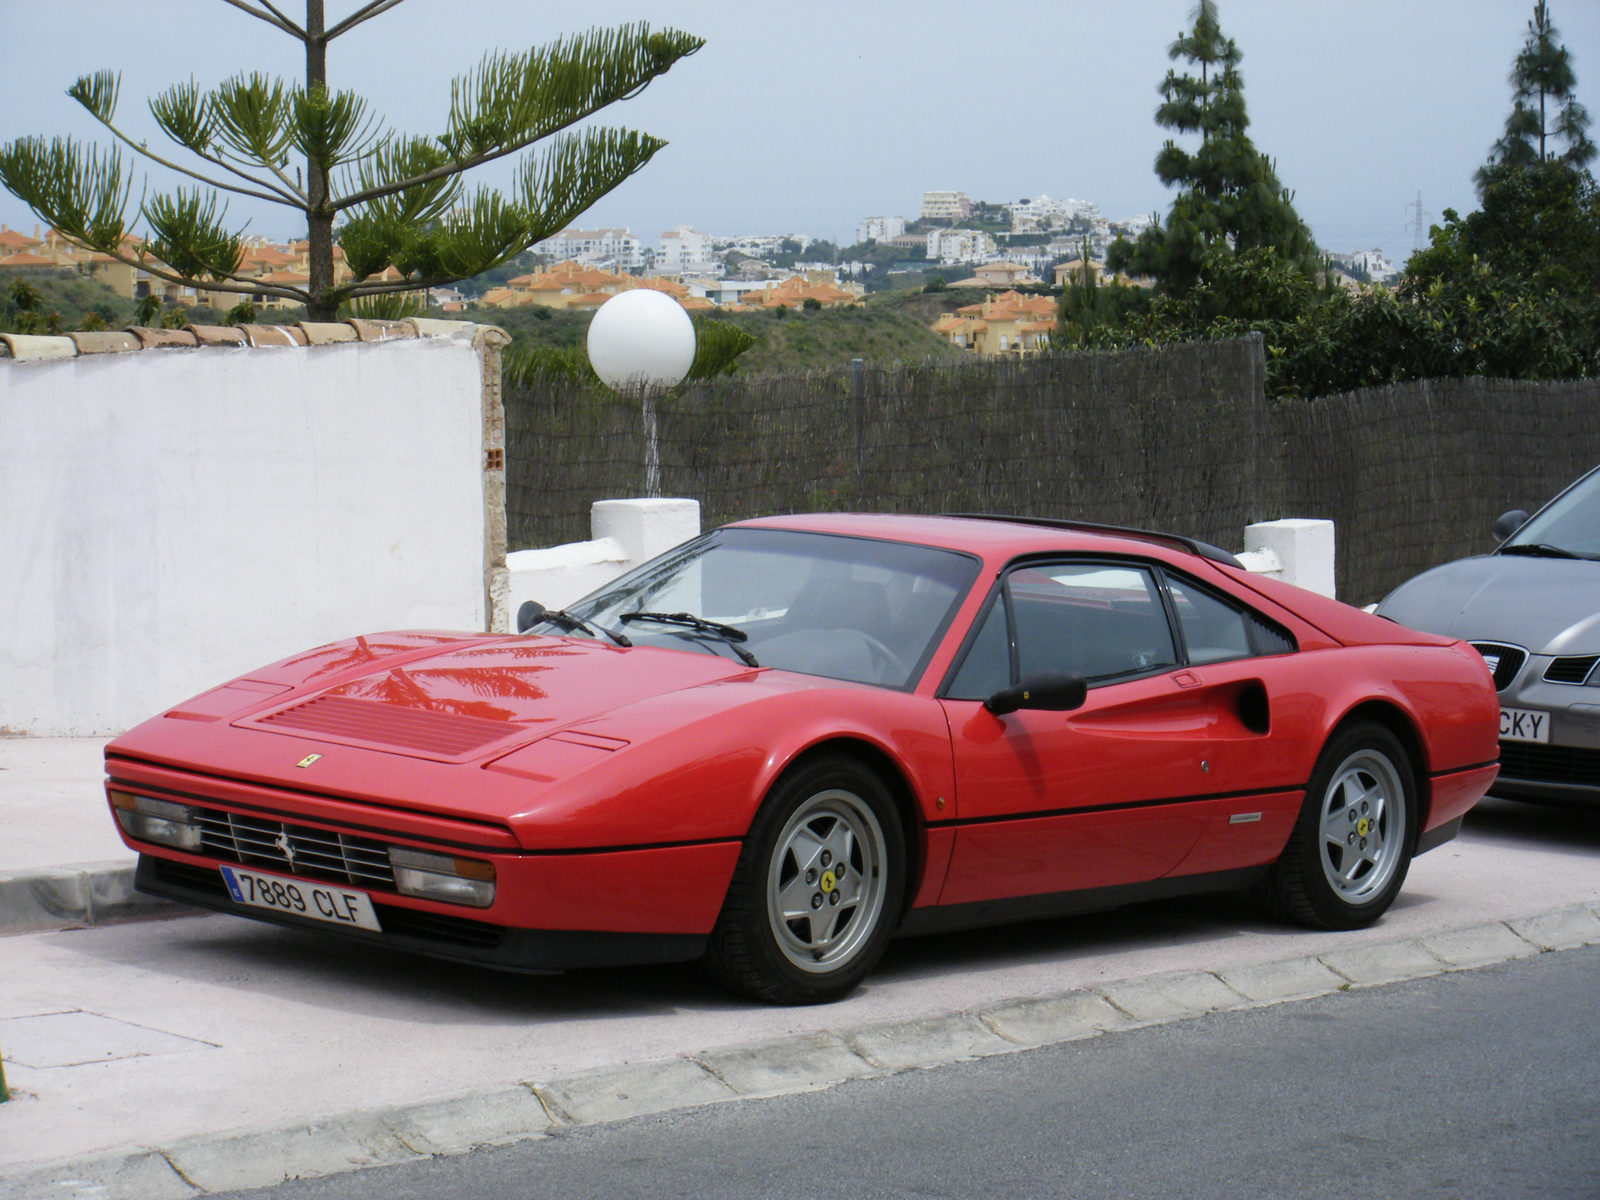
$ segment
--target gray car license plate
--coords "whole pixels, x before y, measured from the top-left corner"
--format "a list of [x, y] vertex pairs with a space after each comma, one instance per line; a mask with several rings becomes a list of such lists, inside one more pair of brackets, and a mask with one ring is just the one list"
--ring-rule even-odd
[[1501, 708], [1499, 735], [1500, 740], [1547, 743], [1549, 739], [1550, 714], [1543, 711]]
[[220, 866], [221, 873], [231, 895], [237, 903], [339, 925], [351, 926], [382, 932], [372, 902], [365, 893], [328, 884], [266, 874], [234, 866]]

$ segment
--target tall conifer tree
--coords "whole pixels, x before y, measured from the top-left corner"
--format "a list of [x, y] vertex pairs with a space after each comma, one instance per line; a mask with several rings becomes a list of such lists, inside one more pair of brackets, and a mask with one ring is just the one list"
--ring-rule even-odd
[[1246, 131], [1249, 124], [1238, 66], [1242, 55], [1235, 43], [1222, 33], [1214, 0], [1200, 0], [1192, 14], [1193, 24], [1168, 47], [1169, 59], [1188, 61], [1191, 71], [1170, 70], [1160, 89], [1164, 101], [1156, 111], [1157, 124], [1181, 134], [1199, 134], [1200, 146], [1191, 152], [1169, 138], [1155, 159], [1155, 171], [1165, 185], [1180, 188], [1164, 225], [1154, 225], [1131, 244], [1119, 239], [1108, 255], [1109, 268], [1154, 276], [1162, 290], [1182, 294], [1200, 281], [1208, 256], [1230, 257], [1263, 247], [1311, 275], [1322, 267], [1310, 232], [1295, 211], [1291, 195], [1278, 180], [1271, 161], [1254, 146]]
[[[1490, 156], [1491, 167], [1501, 165], [1516, 167], [1556, 161], [1581, 169], [1596, 156], [1596, 148], [1587, 135], [1590, 115], [1575, 98], [1576, 78], [1567, 49], [1561, 43], [1545, 0], [1538, 0], [1528, 27], [1527, 40], [1516, 58], [1509, 78], [1514, 94], [1512, 113], [1507, 118], [1505, 135], [1495, 143]], [[1487, 171], [1479, 171], [1480, 186], [1486, 181]]]

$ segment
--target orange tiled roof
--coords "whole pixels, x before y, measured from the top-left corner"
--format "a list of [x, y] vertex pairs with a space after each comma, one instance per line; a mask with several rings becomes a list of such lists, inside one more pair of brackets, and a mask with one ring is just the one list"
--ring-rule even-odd
[[683, 285], [661, 277], [650, 277], [636, 280], [633, 287], [663, 292], [681, 300], [689, 294], [689, 289]]
[[50, 267], [58, 265], [55, 259], [41, 256], [24, 251], [20, 251], [0, 260], [0, 266], [11, 268], [38, 267]]
[[42, 244], [39, 240], [27, 236], [13, 230], [0, 231], [0, 247], [7, 247], [18, 249]]

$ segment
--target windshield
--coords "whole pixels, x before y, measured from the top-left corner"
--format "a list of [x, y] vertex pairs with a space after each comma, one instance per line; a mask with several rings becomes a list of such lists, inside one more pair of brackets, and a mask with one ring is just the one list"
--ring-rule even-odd
[[[654, 645], [756, 660], [760, 666], [900, 688], [912, 685], [978, 569], [977, 560], [955, 552], [895, 542], [792, 531], [735, 528], [718, 530], [641, 567], [564, 610], [590, 624], [626, 634], [636, 645]], [[536, 632], [566, 632], [543, 622], [533, 627]]]
[[1548, 546], [1580, 557], [1591, 558], [1600, 557], [1600, 469], [1584, 477], [1519, 529], [1501, 548], [1502, 553], [1519, 546]]

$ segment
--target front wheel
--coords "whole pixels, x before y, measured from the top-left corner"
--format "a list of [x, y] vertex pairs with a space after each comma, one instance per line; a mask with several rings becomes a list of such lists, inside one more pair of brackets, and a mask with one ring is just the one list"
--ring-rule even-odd
[[1296, 826], [1286, 848], [1261, 885], [1260, 894], [1273, 912], [1302, 924], [1325, 929], [1355, 929], [1372, 924], [1388, 909], [1405, 881], [1415, 843], [1419, 814], [1409, 755], [1392, 733], [1372, 722], [1356, 722], [1335, 732], [1318, 758]]
[[776, 783], [753, 820], [720, 917], [709, 941], [705, 961], [712, 974], [732, 989], [765, 1001], [790, 1004], [820, 1003], [840, 998], [852, 990], [880, 959], [900, 914], [906, 883], [904, 835], [896, 807], [877, 773], [846, 756], [826, 756], [800, 764]]

